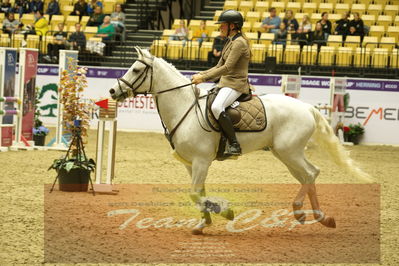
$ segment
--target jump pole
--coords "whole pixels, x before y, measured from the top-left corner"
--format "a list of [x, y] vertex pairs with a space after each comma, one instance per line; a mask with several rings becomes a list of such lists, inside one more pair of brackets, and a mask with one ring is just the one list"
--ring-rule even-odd
[[[110, 99], [106, 99], [95, 103], [100, 106], [99, 115], [99, 119], [97, 133], [96, 158], [95, 181], [93, 185], [94, 191], [100, 193], [112, 194], [116, 194], [119, 192], [113, 189], [112, 180], [114, 179], [115, 161], [116, 136], [117, 122], [117, 102]], [[106, 176], [105, 183], [102, 183], [102, 178], [103, 174], [102, 167], [104, 151], [105, 130], [107, 123], [109, 127], [108, 146], [107, 157]]]

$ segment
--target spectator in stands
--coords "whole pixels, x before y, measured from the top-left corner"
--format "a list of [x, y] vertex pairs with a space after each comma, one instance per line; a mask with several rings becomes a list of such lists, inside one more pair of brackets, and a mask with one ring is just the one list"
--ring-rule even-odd
[[115, 28], [114, 27], [111, 23], [111, 17], [109, 16], [105, 16], [103, 20], [103, 24], [100, 25], [97, 32], [96, 37], [101, 37], [103, 42], [106, 44], [105, 51], [104, 55], [109, 56], [112, 54], [112, 40], [114, 36], [115, 32]]
[[102, 11], [102, 7], [98, 6], [97, 6], [94, 11], [94, 12], [90, 17], [89, 22], [88, 20], [87, 26], [99, 26], [103, 23], [105, 15], [104, 15]]
[[301, 33], [305, 33], [306, 34], [311, 32], [312, 28], [312, 26], [308, 15], [304, 15], [301, 24], [300, 22], [300, 27], [298, 29], [301, 27], [302, 29], [301, 28]]
[[123, 38], [121, 39], [123, 40], [126, 38], [124, 37], [125, 31], [125, 14], [122, 10], [122, 8], [121, 4], [117, 4], [115, 7], [115, 11], [111, 14], [111, 23], [114, 25], [115, 29], [115, 30], [118, 34], [122, 34]]
[[323, 32], [327, 34], [327, 36], [331, 34], [332, 27], [332, 23], [328, 20], [328, 12], [323, 12], [322, 15], [322, 19], [317, 22], [320, 22], [322, 26]]
[[285, 47], [287, 38], [288, 33], [286, 24], [284, 23], [286, 22], [281, 22], [280, 25], [279, 29], [276, 34], [274, 43], [277, 44], [283, 44]]
[[308, 32], [305, 32], [304, 27], [301, 25], [300, 25], [296, 33], [292, 35], [291, 41], [295, 43], [295, 42], [300, 45], [300, 46], [302, 50], [303, 46], [308, 44]]
[[3, 21], [3, 31], [4, 33], [8, 33], [10, 36], [11, 38], [11, 34], [17, 33], [22, 27], [22, 23], [18, 20], [15, 19], [14, 13], [8, 13], [7, 12], [6, 17]]
[[360, 17], [359, 13], [358, 12], [354, 12], [353, 15], [354, 15], [354, 19], [350, 22], [349, 26], [352, 27], [352, 26], [355, 27], [356, 31], [356, 35], [357, 34], [362, 37], [364, 36], [364, 25], [363, 21]]
[[67, 32], [64, 31], [64, 23], [60, 23], [56, 26], [58, 26], [58, 31], [53, 34], [54, 38], [54, 39], [53, 43], [48, 43], [47, 48], [48, 53], [47, 55], [43, 57], [46, 61], [55, 63], [59, 61], [58, 60], [59, 50], [64, 49], [66, 49]]
[[215, 65], [219, 60], [221, 56], [221, 53], [225, 44], [227, 40], [227, 37], [225, 36], [217, 36], [214, 40], [212, 49], [213, 50], [208, 53], [208, 63]]
[[267, 31], [272, 33], [276, 33], [278, 32], [281, 21], [281, 19], [280, 17], [276, 15], [276, 8], [272, 7], [268, 9], [270, 10], [269, 11], [270, 15], [262, 21], [262, 23], [261, 27], [265, 29]]
[[41, 36], [45, 36], [49, 29], [48, 21], [46, 19], [43, 15], [43, 11], [39, 11], [41, 10], [37, 11], [36, 11], [34, 15], [35, 17], [35, 21], [34, 23], [30, 25], [31, 30], [30, 31], [28, 34], [35, 34]]
[[355, 26], [350, 26], [349, 31], [347, 35], [348, 36], [361, 36], [361, 34], [356, 30]]
[[29, 4], [29, 9], [30, 13], [37, 13], [35, 12], [39, 11], [43, 12], [43, 8], [44, 6], [42, 0], [31, 0], [31, 2]]
[[18, 13], [21, 18], [24, 13], [29, 13], [29, 1], [27, 0], [16, 0], [15, 2], [13, 11], [16, 13]]
[[95, 11], [96, 7], [100, 7], [103, 8], [103, 6], [102, 2], [101, 2], [97, 0], [92, 0], [88, 3], [87, 8], [87, 14], [90, 15], [91, 15], [96, 12]]
[[285, 18], [284, 16], [283, 22], [285, 23], [287, 30], [287, 32], [291, 34], [296, 32], [297, 31], [299, 26], [298, 22], [294, 17], [292, 10], [287, 10], [285, 13]]
[[88, 4], [84, 1], [86, 0], [80, 0], [74, 4], [74, 8], [72, 13], [70, 14], [72, 15], [76, 15], [80, 17], [81, 20], [82, 16], [87, 16], [88, 14]]
[[73, 32], [70, 36], [68, 40], [72, 46], [73, 49], [76, 50], [82, 51], [85, 49], [86, 45], [86, 38], [83, 32], [81, 32], [81, 25], [80, 23], [76, 23], [75, 26], [75, 32]]
[[54, 15], [59, 15], [60, 13], [60, 8], [58, 3], [57, 0], [51, 0], [48, 5], [48, 7], [46, 13], [47, 14], [50, 16], [50, 21], [52, 17]]
[[8, 13], [12, 11], [12, 7], [9, 1], [10, 0], [3, 0], [3, 1], [0, 7], [0, 13]]
[[189, 32], [185, 24], [185, 20], [182, 19], [181, 18], [179, 27], [175, 30], [175, 33], [171, 36], [170, 36], [169, 40], [182, 40], [184, 45], [185, 43], [185, 42], [188, 38], [188, 34]]
[[323, 26], [320, 21], [318, 22], [317, 22], [315, 27], [315, 31], [311, 33], [310, 38], [312, 45], [315, 44], [317, 44], [319, 51], [321, 46], [325, 46], [327, 41], [328, 35], [327, 33], [323, 31]]
[[340, 20], [336, 21], [336, 25], [334, 33], [336, 35], [341, 35], [343, 36], [343, 40], [345, 40], [345, 38], [349, 31], [349, 29], [350, 19], [349, 21], [350, 14], [349, 12], [345, 12], [342, 14], [342, 18]]
[[193, 36], [193, 40], [196, 40], [200, 43], [198, 44], [201, 45], [203, 41], [207, 41], [209, 35], [209, 31], [206, 28], [206, 20], [202, 20], [200, 23], [200, 28], [194, 32]]

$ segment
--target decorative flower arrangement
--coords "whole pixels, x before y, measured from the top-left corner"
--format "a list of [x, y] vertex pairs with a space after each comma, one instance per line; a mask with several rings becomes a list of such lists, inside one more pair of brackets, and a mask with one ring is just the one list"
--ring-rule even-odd
[[344, 126], [343, 131], [344, 129], [344, 136], [346, 141], [352, 142], [356, 145], [359, 144], [360, 140], [360, 138], [364, 133], [364, 127], [359, 123], [357, 124], [351, 124], [348, 126]]
[[90, 120], [90, 116], [93, 106], [92, 102], [84, 102], [82, 95], [85, 88], [87, 88], [87, 80], [86, 78], [87, 68], [78, 68], [76, 60], [70, 58], [68, 62], [68, 68], [62, 72], [59, 90], [60, 99], [63, 106], [63, 120], [64, 132], [71, 133], [73, 136], [68, 150], [65, 156], [55, 160], [48, 170], [55, 169], [57, 173], [57, 177], [59, 181], [61, 191], [87, 191], [90, 178], [90, 172], [95, 170], [95, 163], [93, 159], [87, 158], [84, 149], [84, 143], [83, 138], [87, 136], [87, 132]]
[[34, 141], [36, 146], [44, 146], [45, 138], [49, 132], [49, 129], [44, 126], [43, 127], [43, 123], [40, 118], [41, 114], [39, 106], [40, 102], [40, 88], [36, 87], [35, 107], [34, 120], [34, 127], [32, 128], [33, 138]]

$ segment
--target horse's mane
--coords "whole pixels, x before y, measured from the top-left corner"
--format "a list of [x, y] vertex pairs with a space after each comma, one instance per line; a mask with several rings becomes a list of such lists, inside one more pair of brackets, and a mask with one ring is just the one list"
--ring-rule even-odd
[[187, 80], [189, 79], [187, 78], [172, 64], [164, 60], [163, 58], [155, 57], [155, 58], [159, 60], [158, 61], [162, 63], [162, 65], [166, 66], [171, 70], [177, 75]]

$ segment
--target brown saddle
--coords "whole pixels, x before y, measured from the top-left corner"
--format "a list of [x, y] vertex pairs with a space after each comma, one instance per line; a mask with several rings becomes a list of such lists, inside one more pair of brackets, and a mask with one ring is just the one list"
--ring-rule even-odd
[[[267, 122], [266, 114], [264, 106], [262, 102], [258, 96], [253, 95], [251, 94], [243, 94], [235, 101], [239, 103], [236, 107], [231, 107], [226, 108], [226, 111], [230, 117], [233, 123], [234, 127], [237, 132], [253, 132], [262, 131], [266, 128]], [[219, 132], [220, 128], [218, 123], [211, 110], [211, 106], [217, 95], [219, 88], [214, 88], [208, 92], [206, 108], [206, 116], [208, 123], [212, 129]]]

